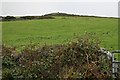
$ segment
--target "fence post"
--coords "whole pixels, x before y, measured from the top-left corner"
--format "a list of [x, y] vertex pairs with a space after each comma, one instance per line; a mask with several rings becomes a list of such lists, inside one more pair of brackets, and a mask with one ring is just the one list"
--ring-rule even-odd
[[115, 71], [115, 64], [113, 63], [114, 61], [114, 53], [112, 53], [112, 75], [114, 79], [115, 77], [115, 73], [114, 75]]

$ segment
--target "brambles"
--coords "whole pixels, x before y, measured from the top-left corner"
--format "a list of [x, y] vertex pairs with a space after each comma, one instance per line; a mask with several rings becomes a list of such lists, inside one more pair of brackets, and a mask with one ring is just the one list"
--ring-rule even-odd
[[89, 78], [104, 79], [111, 78], [112, 74], [111, 73], [111, 61], [110, 61], [98, 50], [100, 49], [98, 40], [89, 38], [91, 37], [89, 34], [89, 36], [81, 38], [76, 41], [68, 43], [69, 44], [59, 45], [55, 45], [51, 46], [45, 45], [42, 47], [37, 47], [37, 50], [35, 47], [37, 46], [33, 45], [29, 46], [22, 51], [21, 52], [19, 55], [16, 55], [17, 53], [15, 49], [11, 48], [6, 48], [4, 45], [3, 48], [3, 64], [2, 62], [3, 68], [3, 78], [44, 78], [85, 78]]

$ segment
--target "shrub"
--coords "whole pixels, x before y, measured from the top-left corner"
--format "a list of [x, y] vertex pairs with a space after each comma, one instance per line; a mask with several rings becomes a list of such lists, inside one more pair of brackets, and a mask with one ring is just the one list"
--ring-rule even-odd
[[77, 40], [78, 41], [71, 42], [67, 44], [55, 45], [45, 45], [42, 47], [37, 47], [37, 49], [35, 45], [32, 45], [27, 47], [23, 50], [21, 52], [19, 55], [15, 55], [18, 54], [14, 48], [10, 48], [3, 46], [3, 64], [2, 62], [3, 68], [3, 78], [57, 78], [55, 79], [62, 78], [87, 78], [104, 79], [111, 78], [112, 75], [111, 70], [111, 61], [110, 61], [104, 56], [100, 50], [99, 41], [94, 38], [95, 39], [88, 38], [92, 36], [89, 35], [87, 36], [86, 36]]
[[3, 17], [2, 20], [3, 21], [12, 21], [16, 20], [16, 17], [12, 16], [5, 16], [7, 17]]

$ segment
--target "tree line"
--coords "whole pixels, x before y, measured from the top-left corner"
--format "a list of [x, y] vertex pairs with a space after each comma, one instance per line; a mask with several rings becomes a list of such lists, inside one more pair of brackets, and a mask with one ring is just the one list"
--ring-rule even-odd
[[54, 19], [54, 17], [48, 16], [25, 16], [17, 17], [11, 16], [7, 16], [5, 17], [0, 17], [0, 21], [9, 21], [22, 20], [26, 20], [39, 19]]

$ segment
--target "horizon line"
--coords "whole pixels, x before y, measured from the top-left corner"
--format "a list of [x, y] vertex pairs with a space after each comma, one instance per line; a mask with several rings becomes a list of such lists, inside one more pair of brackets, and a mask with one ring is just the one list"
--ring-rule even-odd
[[115, 18], [120, 18], [120, 16], [112, 16], [100, 15], [88, 14], [80, 14], [76, 13], [75, 15], [75, 13], [71, 13], [61, 12], [50, 12], [52, 13], [48, 13], [38, 14], [30, 14], [18, 15], [9, 15], [11, 14], [4, 15], [0, 15], [0, 16], [4, 17], [9, 16], [19, 17], [24, 16], [43, 16], [48, 14], [57, 13], [62, 13], [74, 15], [83, 16], [91, 16], [98, 17], [102, 17]]

